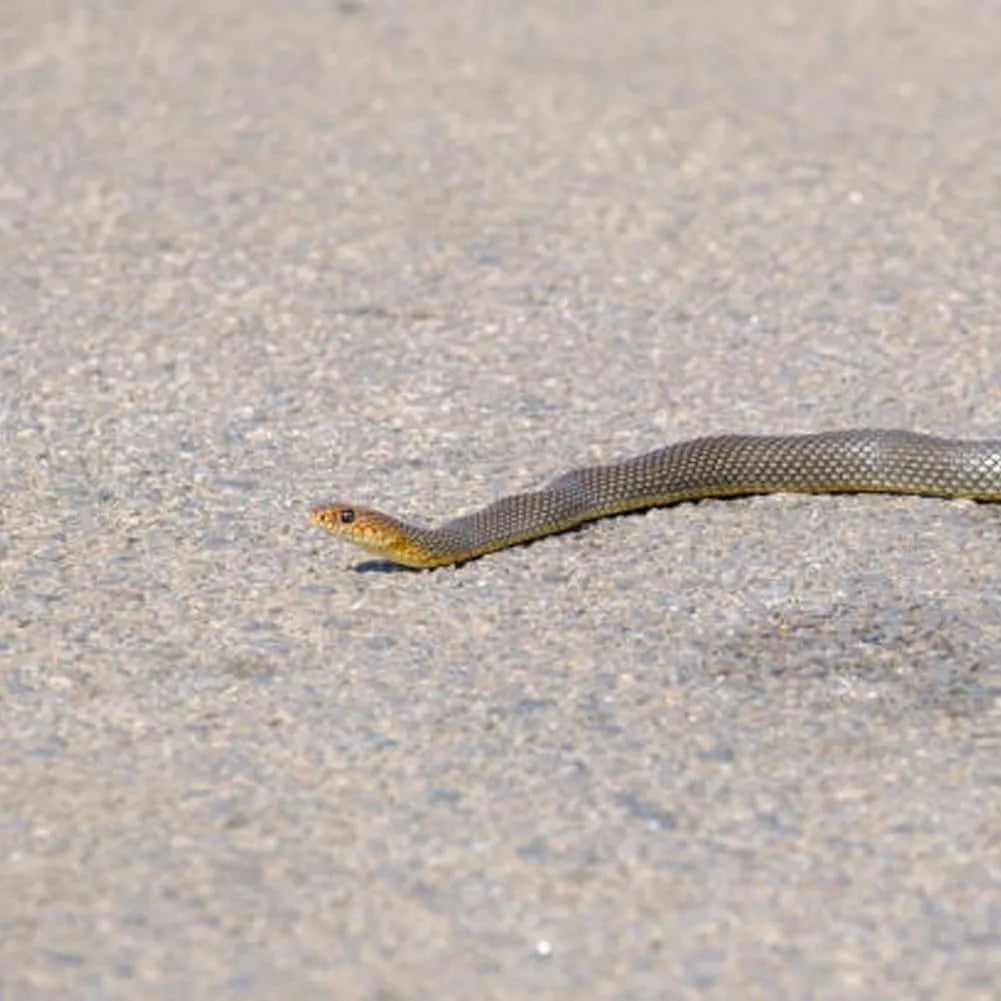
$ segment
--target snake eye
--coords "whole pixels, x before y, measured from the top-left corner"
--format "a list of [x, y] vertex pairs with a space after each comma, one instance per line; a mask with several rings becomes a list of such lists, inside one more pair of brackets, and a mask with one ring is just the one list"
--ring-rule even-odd
[[339, 519], [342, 524], [351, 524], [355, 519], [355, 512], [351, 509], [342, 509], [339, 514]]

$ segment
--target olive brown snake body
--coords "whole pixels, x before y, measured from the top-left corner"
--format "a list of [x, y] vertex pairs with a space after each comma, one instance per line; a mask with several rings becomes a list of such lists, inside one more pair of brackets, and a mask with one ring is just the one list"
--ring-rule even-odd
[[775, 492], [876, 492], [1001, 501], [1001, 440], [946, 439], [902, 430], [859, 429], [788, 435], [722, 435], [688, 440], [612, 464], [575, 469], [552, 480], [541, 490], [508, 496], [470, 514], [457, 517], [435, 528], [420, 528], [374, 510], [341, 503], [316, 507], [310, 515], [313, 523], [380, 556], [409, 567], [427, 568], [463, 562], [493, 551], [565, 530], [601, 517], [684, 501]]

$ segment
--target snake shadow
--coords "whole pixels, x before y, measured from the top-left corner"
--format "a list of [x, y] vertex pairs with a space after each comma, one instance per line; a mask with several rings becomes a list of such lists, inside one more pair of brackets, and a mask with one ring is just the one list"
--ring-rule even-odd
[[358, 573], [411, 574], [415, 574], [423, 572], [420, 568], [414, 568], [394, 563], [388, 560], [374, 559], [376, 560], [366, 560], [353, 566], [354, 571]]

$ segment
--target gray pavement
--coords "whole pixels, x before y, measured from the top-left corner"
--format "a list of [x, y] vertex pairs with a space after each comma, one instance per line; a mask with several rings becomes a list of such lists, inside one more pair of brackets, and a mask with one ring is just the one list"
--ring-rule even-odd
[[875, 425], [1001, 437], [1001, 8], [990, 0], [825, 4], [802, 2], [244, 2], [12, 3], [0, 17], [0, 999], [766, 999], [997, 998], [1001, 963], [1001, 508], [906, 497], [768, 498], [690, 505], [619, 519], [437, 573], [388, 572], [309, 526], [309, 506], [336, 497], [435, 521], [592, 460], [611, 460], [698, 433]]

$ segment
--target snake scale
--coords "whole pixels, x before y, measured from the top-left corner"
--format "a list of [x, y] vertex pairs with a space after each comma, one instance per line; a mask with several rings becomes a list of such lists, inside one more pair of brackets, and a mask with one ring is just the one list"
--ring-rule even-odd
[[598, 518], [677, 502], [775, 492], [876, 492], [1001, 501], [1001, 440], [946, 439], [902, 430], [856, 429], [792, 435], [721, 435], [688, 440], [615, 463], [576, 469], [557, 477], [540, 490], [512, 495], [432, 528], [421, 528], [371, 509], [340, 503], [319, 506], [310, 513], [313, 524], [403, 566], [427, 568], [463, 562], [494, 551], [566, 530]]

